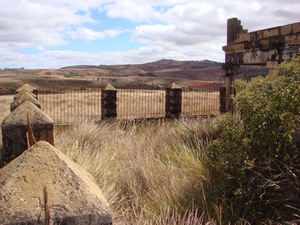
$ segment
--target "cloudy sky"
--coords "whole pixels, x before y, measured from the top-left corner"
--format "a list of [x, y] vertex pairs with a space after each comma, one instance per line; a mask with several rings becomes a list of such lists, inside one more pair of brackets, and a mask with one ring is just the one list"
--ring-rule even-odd
[[220, 62], [224, 61], [224, 54], [221, 47], [226, 45], [226, 25], [229, 18], [236, 17], [240, 19], [244, 28], [251, 31], [283, 25], [300, 21], [300, 0], [294, 0], [194, 0], [60, 0], [0, 0], [0, 68], [59, 68], [65, 66], [76, 65], [122, 64], [150, 62], [162, 59], [189, 60], [202, 60], [206, 59]]

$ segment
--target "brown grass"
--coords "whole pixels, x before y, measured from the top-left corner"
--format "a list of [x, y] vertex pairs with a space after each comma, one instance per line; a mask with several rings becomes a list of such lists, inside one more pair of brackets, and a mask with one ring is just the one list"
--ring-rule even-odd
[[[96, 125], [89, 123], [69, 127], [68, 129], [56, 130], [56, 147], [62, 151], [94, 176], [110, 205], [113, 211], [114, 223], [120, 225], [138, 224], [159, 225], [171, 225], [184, 224], [189, 225], [210, 223], [206, 224], [216, 224], [206, 210], [206, 202], [202, 191], [203, 183], [209, 180], [210, 176], [203, 163], [203, 155], [201, 150], [205, 145], [214, 129], [209, 121], [187, 120], [181, 120], [173, 123], [161, 121], [155, 123], [145, 122], [138, 124], [133, 123], [125, 124], [118, 122]], [[208, 138], [199, 138], [204, 135]]]

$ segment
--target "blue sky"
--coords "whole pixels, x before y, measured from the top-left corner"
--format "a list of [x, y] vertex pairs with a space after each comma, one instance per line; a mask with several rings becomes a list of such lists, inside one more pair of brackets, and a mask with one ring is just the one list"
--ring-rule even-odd
[[288, 24], [300, 21], [300, 0], [266, 0], [262, 1], [244, 0], [235, 1], [231, 0], [212, 0], [208, 1], [196, 0], [63, 0], [0, 0], [0, 68], [15, 68], [24, 67], [29, 69], [42, 68], [59, 68], [65, 66], [80, 65], [121, 64], [153, 62], [162, 59], [187, 60], [202, 60], [206, 59], [220, 62], [224, 61], [224, 54], [221, 47], [226, 45], [226, 23], [229, 18], [236, 17], [240, 19], [244, 28], [251, 31]]

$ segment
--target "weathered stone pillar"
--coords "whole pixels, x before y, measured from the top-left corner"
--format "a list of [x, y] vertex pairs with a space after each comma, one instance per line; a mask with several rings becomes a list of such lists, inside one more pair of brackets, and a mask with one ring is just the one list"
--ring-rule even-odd
[[24, 85], [15, 91], [18, 92], [25, 90], [33, 93], [33, 95], [34, 93], [36, 97], [38, 100], [38, 90], [34, 87], [28, 84], [26, 84]]
[[2, 140], [3, 144], [2, 151], [2, 157], [4, 165], [8, 163], [23, 153], [28, 147], [28, 140], [26, 132], [30, 134], [29, 128], [32, 132], [32, 133], [36, 141], [42, 140], [46, 141], [54, 146], [54, 137], [53, 132], [54, 124], [52, 119], [41, 110], [29, 101], [26, 101], [23, 103], [9, 114], [2, 122], [1, 126], [2, 132]]
[[227, 45], [235, 44], [238, 39], [240, 34], [243, 33], [247, 33], [248, 31], [247, 29], [243, 29], [243, 26], [241, 25], [241, 21], [236, 18], [232, 18], [227, 20]]
[[174, 118], [179, 118], [180, 114], [181, 116], [182, 108], [182, 88], [177, 85], [174, 83], [173, 83], [167, 87], [166, 90], [165, 117], [173, 119]]
[[33, 94], [29, 94], [32, 92], [25, 91], [21, 91], [18, 97], [15, 99], [14, 100], [11, 104], [11, 113], [14, 110], [20, 105], [24, 102], [26, 101], [30, 101], [33, 104], [40, 109], [41, 109], [41, 106], [37, 99], [33, 97]]
[[220, 113], [222, 113], [222, 114], [226, 112], [226, 88], [227, 87], [224, 86], [220, 87]]
[[101, 98], [101, 120], [111, 119], [115, 119], [117, 116], [117, 102], [116, 104], [117, 98], [117, 89], [112, 86], [111, 84], [107, 84], [106, 88], [104, 89], [102, 89]]
[[228, 112], [232, 111], [232, 101], [230, 97], [232, 93], [232, 85], [233, 75], [231, 71], [230, 73], [228, 69], [226, 72], [226, 78], [225, 82], [226, 88], [226, 107], [225, 105], [226, 112]]

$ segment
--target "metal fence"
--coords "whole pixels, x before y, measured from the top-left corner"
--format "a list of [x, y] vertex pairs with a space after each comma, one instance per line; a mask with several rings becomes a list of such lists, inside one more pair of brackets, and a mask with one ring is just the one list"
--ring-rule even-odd
[[101, 89], [85, 90], [67, 89], [69, 90], [57, 90], [53, 89], [51, 90], [39, 90], [38, 99], [41, 105], [43, 111], [53, 119], [55, 123], [70, 123], [86, 121], [93, 121], [100, 120], [101, 116]]
[[[97, 121], [101, 120], [101, 89], [81, 90], [69, 88], [68, 90], [39, 90], [38, 98], [43, 111], [53, 119], [55, 123], [63, 123], [61, 124], [87, 121]], [[154, 118], [165, 117], [165, 90], [151, 90], [129, 89], [117, 89], [117, 119], [131, 119]], [[220, 101], [219, 88], [224, 84], [220, 83], [198, 83], [200, 84], [182, 88], [182, 116], [207, 115], [215, 115], [219, 114], [220, 108]]]

